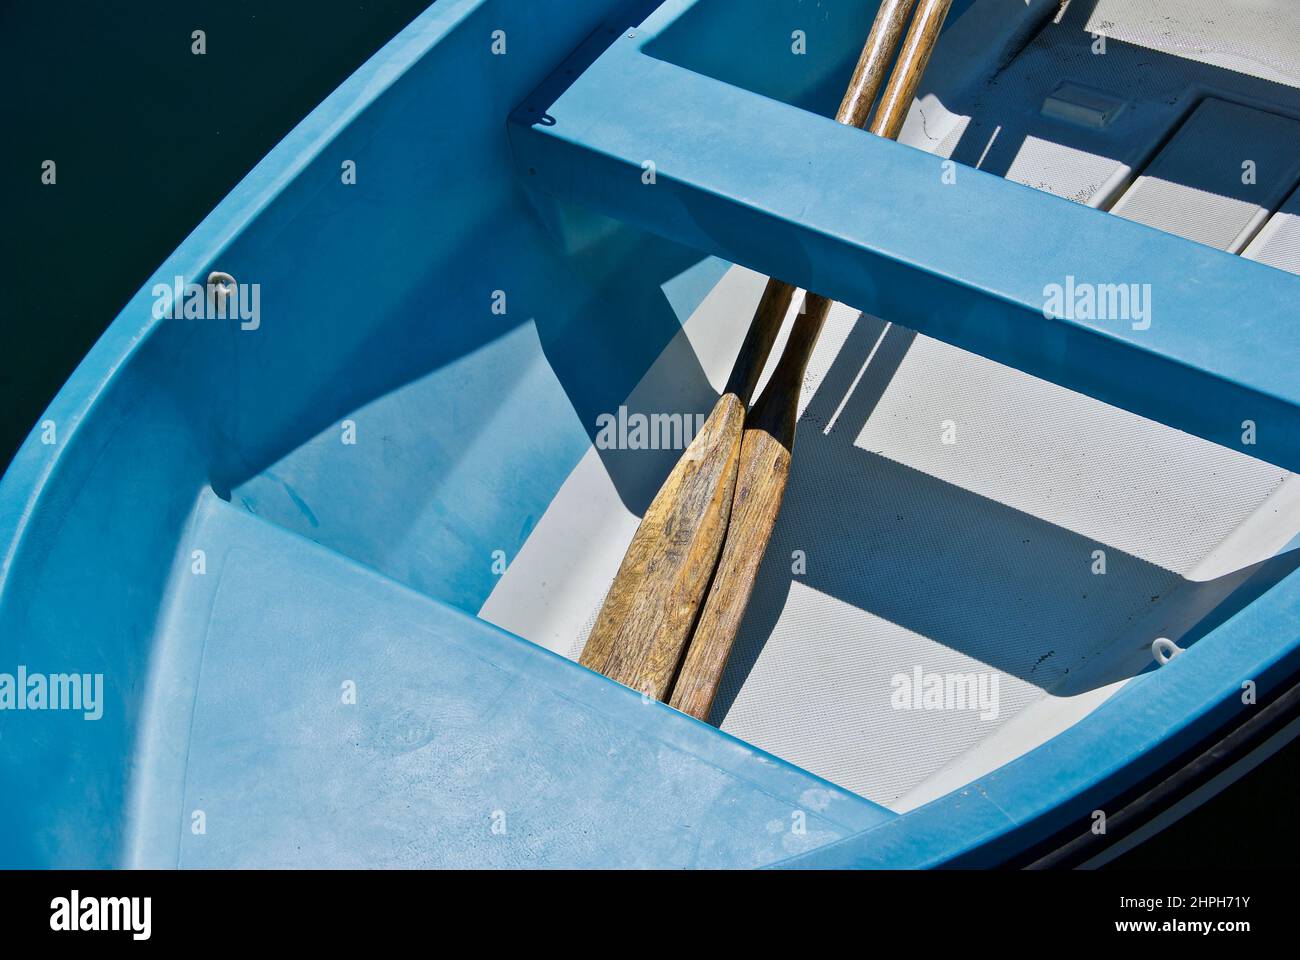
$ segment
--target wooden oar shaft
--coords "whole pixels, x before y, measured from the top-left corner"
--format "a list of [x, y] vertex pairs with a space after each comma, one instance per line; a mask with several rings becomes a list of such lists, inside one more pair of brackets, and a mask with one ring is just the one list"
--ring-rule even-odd
[[[721, 556], [670, 698], [672, 707], [707, 721], [769, 543], [787, 486], [802, 381], [812, 352], [833, 302], [810, 293], [775, 370], [747, 417], [741, 445], [730, 518]], [[952, 0], [921, 0], [922, 5], [910, 28], [871, 127], [874, 133], [894, 140], [900, 131]]]
[[[835, 118], [841, 124], [862, 128], [867, 124], [874, 103], [916, 0], [882, 0], [868, 37], [863, 47]], [[764, 294], [734, 365], [724, 393], [734, 393], [748, 407], [789, 305], [796, 291], [791, 285], [770, 277]]]
[[916, 0], [882, 0], [872, 27], [836, 116], [837, 122], [856, 127], [865, 127], [874, 101]]
[[901, 131], [951, 5], [951, 0], [922, 0], [921, 5], [910, 27], [869, 131], [886, 139], [896, 139]]
[[796, 292], [794, 286], [773, 278], [769, 278], [732, 369], [729, 379], [723, 391], [723, 395], [734, 394], [746, 408], [752, 399], [759, 378]]
[[[792, 286], [770, 278], [726, 386], [704, 425], [674, 468], [645, 513], [610, 588], [580, 658], [580, 663], [659, 700], [667, 697], [722, 547], [732, 506], [746, 410], [795, 292]], [[842, 123], [863, 126], [915, 0], [883, 0], [836, 118]]]

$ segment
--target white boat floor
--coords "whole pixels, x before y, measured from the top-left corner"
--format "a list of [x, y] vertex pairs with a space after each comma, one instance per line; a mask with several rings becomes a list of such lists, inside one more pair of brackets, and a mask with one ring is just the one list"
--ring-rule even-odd
[[[712, 718], [722, 729], [894, 810], [908, 810], [1005, 763], [1077, 721], [1151, 661], [1149, 646], [1158, 635], [1177, 638], [1238, 582], [1233, 573], [1274, 554], [1300, 526], [1300, 491], [1286, 472], [837, 304], [808, 368], [788, 493]], [[481, 617], [575, 660], [647, 501], [676, 458], [676, 451], [593, 448], [572, 472], [480, 611]], [[737, 266], [727, 273], [627, 399], [630, 414], [707, 411], [725, 378], [765, 281]], [[917, 673], [973, 676], [997, 697], [972, 708], [901, 709], [898, 690]], [[712, 386], [684, 379], [683, 350], [695, 353]]]

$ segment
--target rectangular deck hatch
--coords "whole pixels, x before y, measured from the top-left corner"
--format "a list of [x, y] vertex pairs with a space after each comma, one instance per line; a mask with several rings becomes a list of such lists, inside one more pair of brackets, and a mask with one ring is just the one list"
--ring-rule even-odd
[[1212, 98], [1202, 102], [1153, 161], [1111, 208], [1113, 214], [1232, 253], [1240, 253], [1300, 180], [1300, 122], [1270, 113]]

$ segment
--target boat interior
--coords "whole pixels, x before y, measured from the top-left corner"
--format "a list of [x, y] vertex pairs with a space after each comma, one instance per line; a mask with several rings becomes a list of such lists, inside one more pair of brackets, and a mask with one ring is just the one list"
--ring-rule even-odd
[[[1083, 789], [1152, 770], [1241, 677], [1197, 648], [1249, 649], [1229, 632], [1298, 565], [1300, 433], [1283, 380], [1293, 347], [1255, 359], [1271, 318], [1293, 315], [1300, 262], [1300, 5], [1282, 0], [956, 0], [897, 146], [830, 122], [876, 9], [860, 0], [575, 0], [561, 19], [527, 3], [438, 2], [300, 125], [158, 271], [163, 280], [221, 272], [261, 285], [261, 326], [150, 318], [152, 280], [127, 308], [51, 408], [58, 447], [28, 441], [0, 496], [6, 535], [0, 614], [7, 663], [105, 674], [104, 718], [0, 716], [0, 808], [7, 863], [80, 866], [769, 865], [858, 842], [870, 863], [943, 863], [1030, 823], [1042, 835], [1093, 801]], [[641, 515], [725, 382], [769, 273], [839, 298], [808, 366], [786, 498], [708, 726], [580, 668], [583, 643]], [[1124, 690], [1158, 699], [1176, 720], [1112, 708], [1136, 740], [1117, 760], [1070, 743]], [[958, 709], [899, 703], [898, 688], [931, 674], [981, 678], [995, 699]], [[1035, 781], [1021, 812], [980, 784], [1013, 768]], [[1075, 295], [1123, 287], [1123, 316], [1085, 316]], [[1298, 638], [1256, 625], [1259, 663], [1281, 664]], [[960, 799], [989, 809], [978, 830], [938, 821]], [[1053, 278], [1075, 317], [1044, 315]]]

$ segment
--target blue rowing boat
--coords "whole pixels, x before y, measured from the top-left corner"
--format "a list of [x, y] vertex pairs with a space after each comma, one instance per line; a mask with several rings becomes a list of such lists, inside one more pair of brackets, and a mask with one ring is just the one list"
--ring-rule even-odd
[[[439, 0], [326, 99], [246, 176], [129, 302], [55, 398], [0, 483], [0, 867], [917, 867], [1100, 862], [1291, 736], [1300, 646], [1300, 397], [1300, 15], [1287, 0], [956, 0], [897, 143], [831, 120], [876, 9], [863, 0], [567, 0], [562, 13], [534, 0]], [[639, 519], [721, 391], [769, 275], [836, 300], [807, 368], [786, 497], [707, 723], [580, 666], [583, 646]]]

